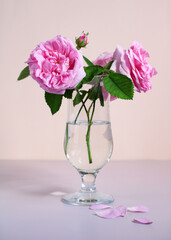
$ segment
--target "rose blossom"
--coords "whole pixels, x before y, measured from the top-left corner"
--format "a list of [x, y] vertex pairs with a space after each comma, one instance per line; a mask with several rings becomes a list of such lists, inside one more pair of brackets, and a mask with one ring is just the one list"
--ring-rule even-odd
[[113, 53], [105, 52], [101, 54], [100, 54], [98, 58], [93, 62], [93, 64], [102, 66], [103, 67], [107, 65], [107, 63], [113, 60]]
[[44, 89], [47, 92], [57, 94], [64, 94], [66, 89], [74, 89], [78, 84], [85, 76], [85, 73], [83, 67], [83, 58], [81, 53], [75, 48], [73, 44], [70, 40], [59, 35], [53, 39], [45, 42], [40, 43], [31, 53], [29, 58], [27, 62], [29, 66], [30, 75], [34, 79], [39, 83], [40, 87]]
[[114, 61], [111, 67], [111, 69], [118, 73], [119, 73], [123, 74], [132, 79], [134, 86], [136, 91], [140, 92], [142, 91], [146, 92], [146, 91], [151, 89], [151, 80], [152, 76], [156, 75], [157, 71], [152, 67], [150, 65], [147, 61], [147, 59], [149, 56], [148, 52], [144, 49], [143, 48], [141, 44], [136, 41], [134, 41], [132, 45], [128, 50], [124, 50], [121, 46], [117, 46], [113, 56]]
[[[107, 65], [107, 63], [113, 60], [113, 53], [105, 52], [100, 55], [99, 56], [93, 63], [93, 64], [102, 66], [103, 67]], [[107, 91], [102, 84], [102, 91], [103, 97], [105, 101], [107, 100], [108, 96], [109, 93]], [[110, 101], [112, 101], [116, 99], [117, 98], [111, 95], [110, 96]]]

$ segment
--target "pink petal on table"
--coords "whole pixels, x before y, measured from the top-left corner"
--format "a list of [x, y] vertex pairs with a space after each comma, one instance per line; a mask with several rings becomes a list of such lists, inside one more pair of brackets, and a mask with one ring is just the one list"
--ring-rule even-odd
[[152, 224], [153, 223], [150, 219], [146, 218], [135, 218], [135, 220], [134, 218], [132, 222], [136, 223], [145, 224]]
[[107, 209], [99, 212], [95, 212], [96, 215], [102, 218], [111, 219], [113, 219], [121, 216], [121, 212], [117, 209]]
[[149, 208], [145, 206], [136, 206], [132, 207], [128, 207], [127, 210], [127, 211], [132, 212], [142, 212], [140, 213], [144, 212], [148, 212], [149, 210]]
[[126, 215], [127, 208], [123, 206], [118, 206], [116, 209], [120, 211], [120, 216], [123, 217]]
[[126, 213], [126, 207], [122, 206], [119, 206], [113, 209], [109, 209], [103, 210], [99, 212], [95, 212], [96, 215], [103, 218], [109, 219], [113, 219], [119, 217], [124, 217]]
[[88, 208], [91, 210], [101, 210], [109, 208], [111, 208], [111, 206], [103, 204], [95, 204], [93, 205], [92, 205]]

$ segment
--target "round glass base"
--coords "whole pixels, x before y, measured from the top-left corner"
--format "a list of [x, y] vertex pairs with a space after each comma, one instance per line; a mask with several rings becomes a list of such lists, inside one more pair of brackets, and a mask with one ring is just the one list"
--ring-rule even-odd
[[112, 196], [104, 193], [98, 192], [85, 192], [79, 191], [81, 192], [78, 192], [70, 194], [67, 195], [62, 198], [62, 202], [63, 202], [67, 204], [74, 205], [85, 206], [89, 206], [95, 204], [109, 204], [113, 202], [114, 200]]

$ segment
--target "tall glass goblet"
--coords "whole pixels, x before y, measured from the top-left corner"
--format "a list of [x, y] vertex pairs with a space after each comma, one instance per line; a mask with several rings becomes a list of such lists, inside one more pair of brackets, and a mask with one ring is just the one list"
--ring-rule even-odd
[[[113, 144], [111, 126], [109, 114], [109, 100], [104, 101], [104, 105], [102, 108], [99, 99], [94, 102], [87, 100], [73, 107], [73, 101], [69, 99], [68, 108], [68, 117], [66, 125], [66, 129], [64, 143], [64, 148], [66, 157], [73, 167], [77, 170], [81, 177], [82, 182], [80, 191], [64, 196], [62, 200], [65, 203], [73, 205], [81, 205], [104, 204], [108, 204], [113, 202], [114, 200], [112, 196], [104, 193], [98, 192], [96, 189], [95, 181], [98, 173], [109, 161], [112, 153], [113, 148]], [[87, 112], [88, 111], [89, 116], [87, 119]]]

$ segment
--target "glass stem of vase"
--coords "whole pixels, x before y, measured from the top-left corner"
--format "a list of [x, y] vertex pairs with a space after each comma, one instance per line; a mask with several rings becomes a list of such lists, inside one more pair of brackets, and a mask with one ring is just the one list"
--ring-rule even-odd
[[83, 192], [95, 192], [96, 190], [95, 182], [96, 180], [97, 172], [95, 173], [87, 173], [79, 172], [81, 176], [82, 181], [81, 190]]

